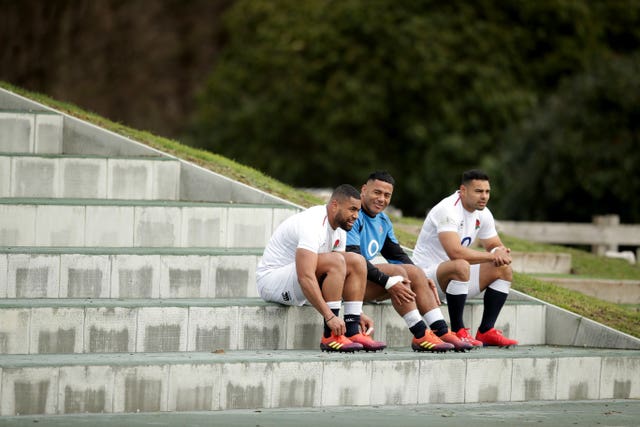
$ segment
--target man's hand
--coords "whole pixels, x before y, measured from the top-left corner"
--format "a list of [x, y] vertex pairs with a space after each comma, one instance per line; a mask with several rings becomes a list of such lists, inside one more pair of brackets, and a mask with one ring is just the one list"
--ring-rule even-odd
[[411, 302], [415, 301], [416, 294], [412, 290], [410, 284], [412, 283], [406, 278], [400, 282], [391, 287], [387, 290], [392, 300], [395, 304], [400, 305]]
[[346, 327], [345, 323], [343, 319], [335, 315], [332, 317], [327, 321], [326, 320], [327, 325], [331, 330], [334, 335], [337, 336], [344, 335], [346, 332]]
[[442, 305], [441, 304], [441, 301], [438, 293], [437, 286], [433, 280], [429, 278], [427, 278], [428, 287], [434, 295], [435, 301], [438, 306]]
[[373, 328], [374, 324], [373, 320], [362, 312], [360, 318], [360, 326], [362, 333], [364, 333], [368, 330]]
[[494, 266], [498, 267], [511, 264], [512, 260], [510, 253], [511, 251], [510, 249], [503, 246], [499, 246], [494, 248], [490, 251], [493, 256], [493, 262]]

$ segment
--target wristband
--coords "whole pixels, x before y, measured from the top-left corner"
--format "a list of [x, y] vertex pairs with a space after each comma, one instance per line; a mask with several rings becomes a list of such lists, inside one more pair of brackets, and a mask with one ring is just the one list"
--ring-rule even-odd
[[332, 317], [324, 321], [327, 323], [332, 320], [332, 319], [336, 317], [334, 314]]
[[402, 276], [391, 276], [387, 281], [386, 286], [385, 284], [385, 289], [388, 290], [392, 287], [398, 283], [402, 282], [404, 279], [404, 277]]

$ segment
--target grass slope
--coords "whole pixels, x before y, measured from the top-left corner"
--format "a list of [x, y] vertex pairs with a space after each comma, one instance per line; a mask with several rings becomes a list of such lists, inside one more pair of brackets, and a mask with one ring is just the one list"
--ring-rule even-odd
[[[41, 94], [33, 93], [0, 81], [0, 86], [8, 90], [68, 114], [186, 160], [233, 179], [291, 201], [302, 206], [310, 206], [322, 203], [316, 196], [284, 184], [256, 170], [219, 155], [187, 146], [176, 141], [154, 135], [145, 131], [136, 130], [83, 110], [71, 104], [59, 102]], [[613, 304], [538, 280], [531, 276], [516, 273], [513, 287], [520, 291], [640, 338], [640, 312], [638, 306]], [[505, 243], [515, 251], [546, 252], [571, 252], [574, 275], [579, 276], [618, 279], [640, 279], [640, 269], [638, 265], [632, 266], [624, 261], [594, 256], [586, 252], [559, 246], [534, 243], [506, 236], [502, 236]], [[422, 222], [420, 218], [394, 218], [397, 237], [404, 246], [413, 248]]]

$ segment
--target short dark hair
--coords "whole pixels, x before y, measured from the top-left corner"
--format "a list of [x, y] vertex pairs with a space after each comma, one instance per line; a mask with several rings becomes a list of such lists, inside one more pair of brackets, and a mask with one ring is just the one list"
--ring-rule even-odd
[[463, 185], [467, 185], [469, 183], [473, 180], [489, 181], [489, 176], [484, 172], [478, 169], [471, 169], [463, 172], [461, 182]]
[[356, 188], [349, 184], [342, 184], [335, 188], [329, 200], [334, 200], [342, 201], [350, 198], [354, 198], [360, 201], [360, 192]]
[[372, 173], [371, 173], [368, 178], [366, 182], [377, 180], [378, 180], [389, 183], [393, 186], [395, 186], [395, 181], [394, 179], [388, 172], [384, 171], [376, 171]]

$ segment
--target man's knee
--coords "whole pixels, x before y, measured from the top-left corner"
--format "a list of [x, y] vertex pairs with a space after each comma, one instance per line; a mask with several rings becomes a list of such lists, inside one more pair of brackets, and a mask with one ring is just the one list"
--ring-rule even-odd
[[352, 252], [345, 252], [343, 258], [346, 265], [346, 274], [353, 274], [362, 275], [366, 276], [367, 272], [367, 267], [365, 258], [359, 254]]
[[513, 274], [511, 265], [504, 265], [500, 267], [497, 267], [497, 278], [503, 280], [510, 282], [512, 282], [513, 278]]
[[316, 273], [319, 276], [324, 276], [328, 275], [333, 276], [337, 275], [339, 276], [346, 277], [347, 271], [347, 263], [344, 257], [339, 254], [341, 253], [333, 252], [329, 252], [331, 253], [321, 254]]
[[466, 282], [470, 280], [470, 264], [466, 260], [460, 259], [456, 259], [458, 260], [453, 260], [442, 263], [439, 269], [442, 268], [443, 270], [443, 275], [447, 281], [454, 280], [462, 282]]

